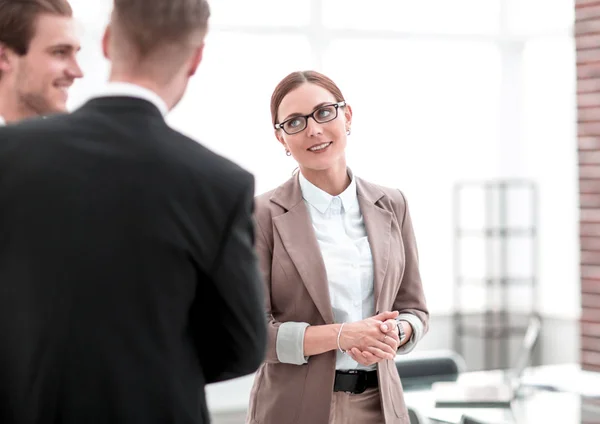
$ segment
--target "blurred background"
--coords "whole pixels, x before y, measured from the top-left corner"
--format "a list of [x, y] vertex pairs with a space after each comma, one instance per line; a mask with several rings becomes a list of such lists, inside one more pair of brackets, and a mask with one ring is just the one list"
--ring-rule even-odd
[[[509, 367], [531, 313], [541, 315], [544, 327], [533, 360], [537, 364], [580, 362], [587, 368], [600, 371], [600, 50], [600, 2], [588, 0], [372, 0], [368, 2], [353, 0], [213, 0], [210, 32], [207, 39], [204, 60], [185, 97], [168, 118], [171, 125], [256, 174], [258, 195], [288, 180], [296, 165], [274, 137], [269, 110], [270, 95], [279, 81], [290, 72], [315, 68], [337, 82], [354, 112], [353, 131], [349, 141], [348, 162], [355, 174], [376, 183], [399, 188], [407, 195], [419, 246], [421, 271], [431, 315], [431, 330], [414, 352], [450, 348], [463, 354], [469, 370]], [[100, 40], [113, 3], [109, 0], [70, 0], [83, 30], [83, 48], [79, 56], [86, 76], [71, 89], [71, 108], [75, 108], [101, 88], [108, 75], [108, 65], [101, 55]], [[210, 403], [217, 411], [237, 396], [239, 404], [248, 401], [231, 386], [209, 389]]]

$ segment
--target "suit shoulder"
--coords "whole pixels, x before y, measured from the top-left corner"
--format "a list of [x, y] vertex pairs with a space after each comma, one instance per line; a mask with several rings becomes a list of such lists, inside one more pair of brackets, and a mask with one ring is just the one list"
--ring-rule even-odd
[[231, 160], [219, 155], [203, 145], [202, 143], [176, 131], [172, 130], [177, 140], [178, 148], [181, 154], [180, 157], [191, 167], [206, 180], [226, 184], [230, 189], [239, 186], [246, 186], [251, 185], [254, 190], [254, 175]]

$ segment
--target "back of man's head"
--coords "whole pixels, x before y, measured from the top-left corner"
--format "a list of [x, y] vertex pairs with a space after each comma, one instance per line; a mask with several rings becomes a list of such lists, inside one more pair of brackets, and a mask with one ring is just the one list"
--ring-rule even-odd
[[47, 14], [68, 17], [72, 17], [72, 9], [67, 0], [0, 0], [0, 43], [22, 56], [27, 54], [29, 49], [30, 44], [36, 32], [36, 21], [40, 15]]
[[111, 47], [113, 51], [110, 58], [113, 62], [125, 62], [131, 66], [140, 65], [138, 71], [152, 71], [153, 66], [167, 70], [169, 66], [176, 67], [181, 64], [194, 49], [201, 46], [208, 29], [208, 21], [210, 14], [210, 9], [206, 0], [114, 0], [114, 6], [110, 28], [112, 35]]

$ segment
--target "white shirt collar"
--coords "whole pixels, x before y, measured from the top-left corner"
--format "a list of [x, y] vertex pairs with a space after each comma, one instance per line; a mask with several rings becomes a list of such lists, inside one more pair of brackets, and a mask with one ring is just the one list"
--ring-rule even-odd
[[333, 196], [317, 187], [309, 181], [299, 171], [299, 181], [303, 197], [306, 201], [322, 213], [325, 213], [330, 206], [332, 201], [335, 197], [339, 198], [345, 211], [349, 211], [359, 206], [358, 205], [356, 182], [351, 171], [348, 168], [348, 174], [351, 180], [350, 185], [338, 196]]
[[164, 117], [166, 116], [169, 110], [167, 105], [163, 99], [154, 92], [146, 88], [134, 84], [121, 82], [109, 82], [101, 91], [94, 96], [95, 98], [102, 97], [112, 97], [117, 96], [122, 97], [122, 96], [138, 98], [148, 101], [156, 106]]
[[6, 123], [3, 117], [1, 115], [0, 118], [0, 126], [5, 126], [6, 124]]

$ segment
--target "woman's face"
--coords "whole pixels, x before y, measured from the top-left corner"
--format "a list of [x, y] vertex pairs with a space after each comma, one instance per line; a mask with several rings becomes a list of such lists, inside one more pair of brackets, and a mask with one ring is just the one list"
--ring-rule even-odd
[[276, 130], [276, 137], [292, 155], [302, 168], [318, 171], [325, 170], [340, 162], [345, 160], [345, 150], [347, 142], [347, 132], [350, 128], [352, 114], [350, 106], [337, 107], [337, 117], [327, 122], [322, 122], [335, 117], [336, 109], [333, 105], [338, 103], [333, 94], [323, 87], [310, 83], [305, 83], [289, 93], [283, 98], [278, 110], [278, 123], [284, 124], [285, 128], [288, 132], [298, 131], [304, 125], [302, 116], [312, 114], [323, 123], [319, 123], [312, 117], [306, 118], [306, 128], [296, 133], [290, 135], [282, 129]]

